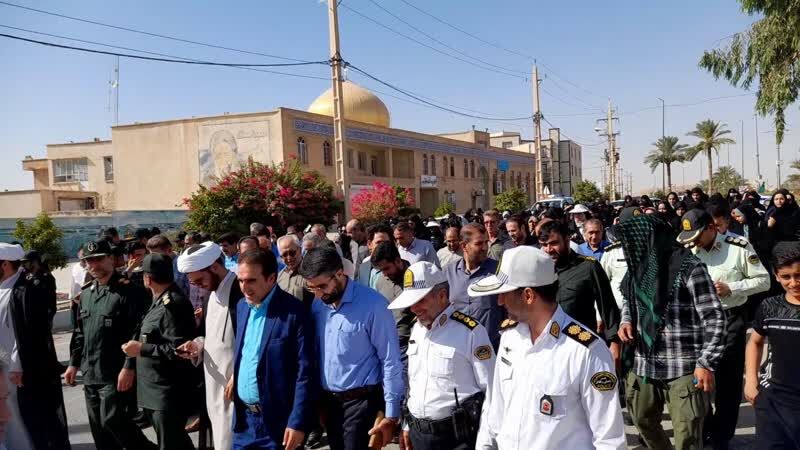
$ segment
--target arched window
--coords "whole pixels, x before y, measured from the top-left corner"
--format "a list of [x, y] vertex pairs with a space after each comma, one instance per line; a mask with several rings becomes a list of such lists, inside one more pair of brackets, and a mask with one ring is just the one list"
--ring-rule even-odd
[[468, 178], [469, 174], [468, 169], [468, 162], [465, 158], [464, 160], [463, 171], [463, 176], [464, 178]]
[[430, 160], [430, 169], [431, 175], [436, 176], [437, 174], [436, 164], [436, 160], [435, 156], [431, 155]]
[[299, 137], [297, 140], [297, 148], [298, 158], [301, 164], [308, 164], [308, 156], [307, 147], [305, 141], [303, 137]]
[[506, 177], [506, 173], [507, 172], [503, 171], [501, 173], [501, 185], [500, 192], [503, 192], [507, 190]]
[[423, 156], [422, 171], [423, 175], [428, 175], [428, 158], [427, 154], [423, 154]]
[[470, 160], [470, 176], [471, 178], [475, 178], [476, 177], [475, 166], [475, 162], [474, 160]]
[[443, 177], [446, 176], [447, 176], [448, 170], [448, 160], [446, 156], [444, 157], [443, 158]]
[[528, 191], [531, 189], [531, 176], [530, 172], [528, 172], [526, 173], [525, 186], [525, 190]]
[[327, 166], [331, 166], [333, 165], [333, 161], [332, 150], [330, 142], [326, 140], [323, 144], [323, 153], [324, 165]]
[[513, 187], [514, 187], [515, 179], [515, 173], [516, 172], [512, 171], [510, 173], [510, 182], [511, 180], [510, 186]]
[[498, 182], [497, 170], [496, 168], [493, 172], [492, 180], [492, 184], [495, 195], [496, 194], [500, 193], [501, 191], [499, 187]]
[[450, 159], [450, 176], [453, 177], [455, 176], [455, 170], [454, 159], [452, 156]]
[[523, 173], [519, 172], [517, 174], [517, 186], [520, 190], [522, 187], [522, 174]]

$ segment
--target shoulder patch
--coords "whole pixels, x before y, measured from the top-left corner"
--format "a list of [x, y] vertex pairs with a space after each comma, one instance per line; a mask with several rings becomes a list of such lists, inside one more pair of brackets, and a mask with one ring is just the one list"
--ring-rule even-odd
[[474, 318], [458, 311], [456, 311], [449, 317], [452, 319], [466, 326], [470, 329], [474, 329], [478, 325], [478, 321]]
[[613, 390], [617, 383], [617, 379], [615, 375], [607, 371], [596, 372], [591, 378], [590, 381], [593, 387], [597, 390], [602, 392], [611, 391]]
[[500, 325], [499, 330], [502, 331], [515, 327], [517, 325], [517, 321], [515, 321], [511, 319], [505, 319]]
[[567, 336], [575, 340], [581, 344], [587, 347], [598, 338], [594, 334], [584, 327], [576, 322], [574, 321], [569, 324], [565, 328]]
[[479, 360], [486, 360], [491, 358], [492, 353], [491, 346], [487, 345], [483, 345], [475, 348], [474, 353], [475, 357]]
[[748, 242], [743, 238], [729, 236], [725, 238], [725, 242], [734, 245], [744, 248], [746, 248], [748, 244]]
[[586, 261], [596, 261], [596, 258], [595, 258], [591, 256], [580, 255], [580, 258]]
[[758, 265], [761, 263], [759, 258], [756, 254], [752, 254], [748, 256], [748, 262], [753, 265]]
[[81, 290], [86, 289], [93, 285], [94, 281], [95, 280], [92, 280], [88, 281], [81, 286]]

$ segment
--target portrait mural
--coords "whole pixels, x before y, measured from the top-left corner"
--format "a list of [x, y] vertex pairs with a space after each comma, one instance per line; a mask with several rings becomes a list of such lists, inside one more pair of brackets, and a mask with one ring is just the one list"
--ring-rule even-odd
[[198, 151], [199, 165], [199, 174], [198, 183], [206, 186], [213, 186], [218, 178], [238, 169], [251, 157], [255, 160], [265, 162], [270, 161], [270, 130], [268, 121], [243, 121], [241, 122], [231, 122], [207, 124], [201, 126], [199, 130], [199, 139], [200, 147]]

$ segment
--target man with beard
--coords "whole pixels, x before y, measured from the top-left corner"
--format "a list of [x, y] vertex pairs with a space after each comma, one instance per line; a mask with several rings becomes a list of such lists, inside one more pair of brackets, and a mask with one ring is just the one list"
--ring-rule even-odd
[[[362, 450], [367, 448], [372, 434], [382, 447], [391, 440], [399, 420], [404, 392], [404, 387], [398, 340], [393, 317], [386, 305], [386, 300], [377, 292], [351, 280], [344, 274], [341, 258], [333, 248], [322, 247], [313, 249], [305, 255], [300, 271], [317, 298], [312, 307], [316, 333], [316, 347], [323, 393], [322, 404], [327, 414], [326, 427], [328, 431], [329, 443], [332, 450]], [[385, 415], [376, 426], [376, 418], [385, 410]]]
[[536, 240], [528, 236], [527, 230], [525, 224], [525, 222], [521, 216], [514, 215], [509, 217], [505, 222], [507, 232], [509, 236], [509, 240], [504, 243], [504, 250], [523, 245], [529, 245], [534, 246], [537, 244]]
[[133, 335], [144, 314], [144, 307], [152, 302], [145, 289], [123, 277], [114, 270], [110, 244], [105, 240], [87, 242], [83, 249], [83, 257], [94, 280], [84, 288], [81, 294], [79, 321], [73, 333], [73, 342], [69, 366], [65, 374], [65, 383], [74, 387], [78, 370], [82, 372], [85, 397], [90, 428], [97, 448], [114, 450], [123, 448], [150, 449], [155, 447], [132, 421], [135, 401], [132, 388], [135, 381], [135, 358], [127, 357], [120, 349]]
[[501, 221], [501, 216], [498, 210], [492, 209], [483, 213], [483, 224], [487, 233], [488, 239], [488, 257], [496, 261], [500, 260], [504, 250], [504, 246], [507, 240], [500, 232], [499, 228]]
[[232, 445], [232, 435], [230, 429], [232, 421], [232, 412], [231, 401], [225, 397], [225, 388], [233, 374], [234, 340], [236, 333], [236, 306], [243, 296], [235, 273], [226, 269], [222, 252], [217, 244], [206, 242], [202, 244], [190, 247], [178, 257], [178, 269], [186, 275], [190, 283], [211, 292], [201, 329], [201, 336], [178, 347], [177, 351], [179, 356], [192, 360], [194, 364], [203, 363], [205, 370], [205, 384], [206, 406], [212, 429], [214, 448], [229, 449]]
[[498, 295], [498, 301], [517, 322], [503, 331], [492, 383], [484, 409], [476, 448], [522, 449], [530, 450], [549, 449], [626, 449], [626, 443], [613, 359], [603, 342], [592, 332], [566, 313], [555, 299], [560, 288], [553, 260], [540, 250], [527, 246], [521, 246], [505, 252], [497, 274], [480, 280], [469, 286], [469, 296]]
[[613, 295], [608, 278], [599, 263], [593, 258], [578, 255], [570, 249], [567, 227], [557, 222], [548, 222], [540, 227], [538, 236], [541, 249], [549, 255], [555, 263], [559, 279], [559, 286], [557, 300], [562, 309], [568, 314], [586, 327], [603, 335], [616, 362], [620, 357], [620, 347], [617, 333], [620, 320], [620, 312]]
[[[384, 296], [389, 304], [403, 292], [403, 276], [410, 264], [401, 258], [397, 248], [390, 242], [385, 242], [378, 245], [372, 255], [371, 259], [376, 268], [381, 271], [382, 276], [376, 281], [376, 290]], [[407, 309], [393, 309], [392, 312], [394, 316], [399, 339], [399, 343], [403, 361], [405, 362], [410, 331], [415, 315]]]
[[394, 242], [392, 228], [387, 225], [379, 224], [370, 226], [367, 231], [367, 245], [370, 254], [363, 259], [355, 278], [362, 285], [374, 288], [380, 273], [373, 265], [370, 256], [374, 251], [378, 244], [382, 242]]

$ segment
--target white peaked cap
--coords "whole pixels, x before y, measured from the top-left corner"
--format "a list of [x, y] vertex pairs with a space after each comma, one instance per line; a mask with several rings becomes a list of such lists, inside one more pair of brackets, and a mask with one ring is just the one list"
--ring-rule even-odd
[[4, 243], [0, 243], [0, 261], [18, 261], [24, 258], [25, 253], [21, 246], [19, 245]]

